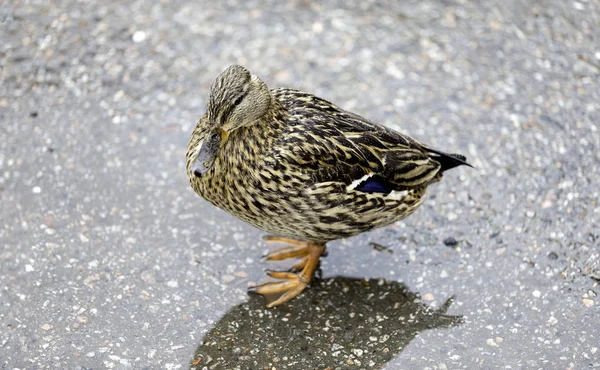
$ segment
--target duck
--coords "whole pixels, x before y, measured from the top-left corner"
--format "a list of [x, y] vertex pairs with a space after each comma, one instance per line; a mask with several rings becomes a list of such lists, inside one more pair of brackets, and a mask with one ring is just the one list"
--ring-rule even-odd
[[303, 91], [287, 88], [271, 89], [257, 76], [238, 64], [225, 69], [212, 83], [205, 111], [194, 128], [187, 148], [186, 169], [192, 190], [210, 203], [268, 234], [265, 240], [270, 243], [284, 243], [284, 247], [265, 255], [267, 262], [294, 258], [298, 261], [287, 271], [268, 270], [267, 275], [276, 280], [249, 288], [254, 292], [273, 299], [267, 300], [266, 307], [276, 307], [296, 297], [310, 284], [328, 242], [349, 237], [394, 223], [412, 214], [424, 201], [428, 187], [441, 180], [445, 171], [463, 165], [470, 166], [463, 155], [446, 153], [432, 148], [404, 134], [345, 110], [324, 99]]

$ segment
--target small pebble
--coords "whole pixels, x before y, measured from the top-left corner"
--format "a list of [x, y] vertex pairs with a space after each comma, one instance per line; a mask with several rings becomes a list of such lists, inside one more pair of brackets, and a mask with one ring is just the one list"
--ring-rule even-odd
[[454, 237], [449, 237], [445, 239], [444, 242], [445, 245], [451, 247], [455, 246], [459, 243], [458, 242]]
[[323, 23], [321, 22], [316, 22], [312, 24], [312, 31], [315, 33], [320, 33], [323, 31], [324, 27]]
[[231, 275], [223, 275], [222, 277], [222, 281], [226, 283], [228, 283], [234, 280], [235, 280], [235, 276]]
[[179, 285], [177, 281], [175, 280], [171, 280], [167, 282], [167, 286], [172, 288], [176, 288], [180, 286]]
[[248, 276], [248, 274], [246, 272], [242, 271], [236, 271], [235, 273], [234, 271], [234, 276], [241, 278], [247, 278]]
[[143, 42], [146, 38], [147, 36], [145, 32], [143, 31], [137, 31], [133, 34], [132, 39], [134, 43], [138, 43]]
[[36, 187], [33, 187], [32, 191], [34, 194], [38, 194], [41, 193], [41, 188], [38, 186], [34, 186]]
[[352, 351], [354, 355], [358, 356], [358, 357], [362, 356], [364, 351], [361, 349], [353, 349]]

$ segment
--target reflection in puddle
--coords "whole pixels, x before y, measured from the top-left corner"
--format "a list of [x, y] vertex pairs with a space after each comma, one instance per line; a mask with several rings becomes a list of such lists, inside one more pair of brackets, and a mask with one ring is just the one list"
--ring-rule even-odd
[[417, 294], [410, 292], [402, 283], [380, 280], [364, 280], [341, 277], [317, 280], [297, 298], [275, 309], [265, 309], [262, 298], [254, 295], [246, 302], [231, 309], [204, 338], [191, 360], [190, 369], [274, 369], [379, 368], [397, 355], [419, 332], [428, 329], [456, 326], [462, 322], [461, 317], [444, 315], [451, 303], [449, 299], [438, 311], [423, 304]]

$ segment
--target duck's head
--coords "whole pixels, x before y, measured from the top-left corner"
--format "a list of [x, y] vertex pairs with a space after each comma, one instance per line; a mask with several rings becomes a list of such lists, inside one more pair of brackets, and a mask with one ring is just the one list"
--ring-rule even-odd
[[209, 97], [206, 116], [201, 119], [197, 127], [197, 131], [204, 134], [193, 135], [188, 150], [189, 154], [188, 163], [189, 171], [197, 177], [202, 177], [209, 171], [218, 155], [219, 149], [227, 140], [231, 132], [245, 126], [249, 126], [260, 120], [269, 110], [271, 103], [271, 95], [265, 83], [242, 66], [232, 65], [220, 74], [212, 84]]
[[236, 65], [232, 65], [222, 72], [213, 83], [211, 87], [210, 94], [207, 106], [207, 115], [211, 126], [220, 128], [226, 137], [231, 132], [241, 127], [250, 125], [261, 119], [267, 112], [271, 103], [271, 95], [266, 84], [255, 75], [250, 73], [246, 68]]

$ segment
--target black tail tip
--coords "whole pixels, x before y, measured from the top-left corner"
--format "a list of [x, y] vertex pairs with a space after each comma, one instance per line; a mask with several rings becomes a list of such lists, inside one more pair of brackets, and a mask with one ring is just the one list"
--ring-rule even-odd
[[[442, 166], [442, 171], [448, 170], [458, 166], [464, 165], [469, 167], [474, 168], [472, 165], [467, 162], [467, 158], [465, 156], [458, 154], [448, 154], [445, 161], [441, 162]], [[444, 155], [441, 156], [444, 157]]]
[[430, 153], [433, 153], [432, 158], [437, 161], [441, 164], [441, 171], [443, 172], [458, 166], [465, 165], [469, 167], [474, 168], [473, 166], [468, 163], [466, 157], [462, 155], [458, 154], [450, 154], [437, 151], [429, 149]]

